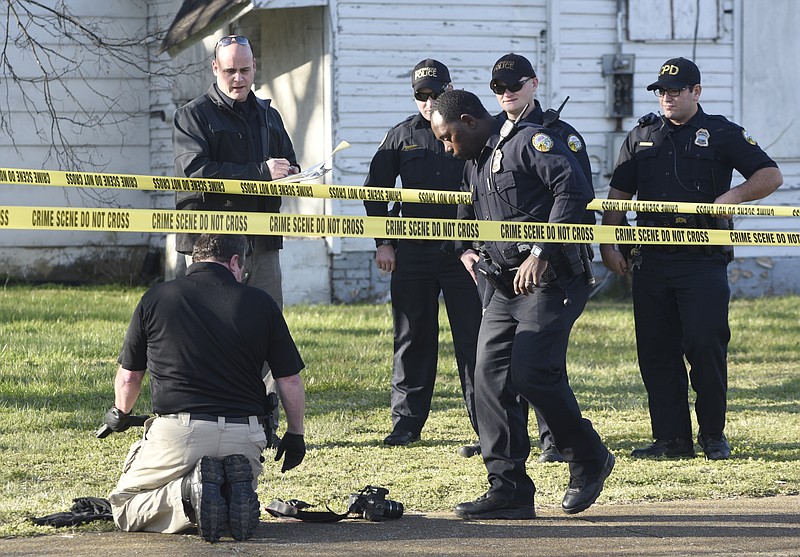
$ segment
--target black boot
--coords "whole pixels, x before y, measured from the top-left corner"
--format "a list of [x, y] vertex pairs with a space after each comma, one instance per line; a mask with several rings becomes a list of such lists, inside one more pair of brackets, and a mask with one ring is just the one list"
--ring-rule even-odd
[[659, 457], [676, 458], [693, 458], [695, 455], [693, 444], [691, 439], [676, 438], [672, 439], [657, 439], [651, 444], [645, 447], [634, 449], [630, 455], [634, 458], [655, 458]]
[[243, 541], [252, 537], [259, 523], [260, 511], [258, 498], [252, 486], [253, 476], [251, 465], [246, 457], [241, 454], [227, 455], [223, 460], [226, 479], [226, 483], [223, 490], [229, 505], [229, 526], [232, 537], [238, 541]]
[[191, 473], [183, 478], [181, 489], [184, 508], [188, 511], [187, 516], [196, 523], [199, 533], [204, 540], [212, 543], [219, 540], [221, 532], [228, 522], [228, 507], [222, 495], [221, 489], [225, 479], [224, 470], [222, 461], [214, 457], [206, 456], [199, 460]]

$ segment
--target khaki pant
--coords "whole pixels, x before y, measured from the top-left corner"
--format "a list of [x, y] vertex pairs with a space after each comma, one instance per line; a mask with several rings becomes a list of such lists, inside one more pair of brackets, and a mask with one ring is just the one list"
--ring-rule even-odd
[[248, 458], [253, 472], [253, 489], [257, 488], [257, 480], [262, 470], [261, 453], [266, 446], [266, 436], [262, 425], [252, 416], [248, 424], [230, 424], [220, 417], [217, 422], [190, 420], [188, 414], [181, 414], [176, 418], [152, 418], [146, 423], [143, 438], [133, 444], [124, 462], [122, 474], [115, 489], [109, 496], [115, 523], [122, 531], [143, 531], [165, 533], [177, 533], [192, 526], [185, 513], [182, 501], [181, 486], [183, 478], [191, 472], [196, 464], [203, 456], [222, 457], [233, 454], [243, 454]]

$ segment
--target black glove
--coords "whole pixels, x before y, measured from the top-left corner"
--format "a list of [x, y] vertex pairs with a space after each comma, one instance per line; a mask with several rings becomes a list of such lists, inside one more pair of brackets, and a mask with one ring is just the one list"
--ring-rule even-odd
[[94, 497], [84, 497], [74, 499], [70, 512], [62, 512], [56, 513], [42, 517], [30, 518], [34, 523], [41, 526], [52, 526], [56, 527], [77, 526], [89, 522], [99, 520], [113, 520], [112, 510], [108, 500]]
[[81, 512], [96, 515], [100, 515], [106, 518], [113, 520], [111, 504], [108, 499], [95, 497], [81, 497], [73, 499], [72, 512]]
[[110, 410], [106, 412], [104, 419], [106, 425], [114, 432], [121, 432], [127, 430], [132, 425], [130, 418], [130, 413], [126, 413], [113, 406], [112, 406]]
[[276, 455], [274, 461], [279, 461], [285, 453], [286, 455], [281, 471], [283, 473], [299, 465], [303, 460], [306, 453], [306, 447], [303, 435], [290, 433], [286, 432], [278, 446]]

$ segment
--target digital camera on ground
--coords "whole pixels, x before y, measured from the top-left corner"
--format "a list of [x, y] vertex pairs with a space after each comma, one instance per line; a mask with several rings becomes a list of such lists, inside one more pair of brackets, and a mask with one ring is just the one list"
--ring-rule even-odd
[[370, 521], [380, 521], [386, 519], [399, 519], [403, 514], [403, 504], [399, 502], [386, 499], [389, 489], [367, 485], [366, 487], [359, 492], [350, 495], [348, 501], [348, 513], [352, 513], [357, 514]]

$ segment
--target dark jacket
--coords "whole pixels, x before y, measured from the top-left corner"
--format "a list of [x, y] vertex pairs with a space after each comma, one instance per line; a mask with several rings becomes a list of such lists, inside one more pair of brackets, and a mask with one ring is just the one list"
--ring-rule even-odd
[[[430, 122], [418, 113], [407, 118], [389, 131], [372, 159], [364, 186], [391, 188], [395, 187], [396, 178], [400, 175], [402, 188], [414, 189], [458, 192], [461, 188], [465, 161], [457, 159], [445, 152], [443, 145], [433, 134]], [[402, 203], [402, 216], [416, 218], [456, 219], [457, 206], [453, 205], [433, 203]], [[390, 212], [387, 202], [364, 201], [367, 216], [397, 216], [401, 208], [396, 203]], [[379, 246], [383, 239], [377, 238], [376, 242]]]
[[[466, 164], [465, 171], [466, 186], [472, 194], [473, 215], [464, 215], [459, 209], [459, 218], [524, 223], [560, 223], [577, 224], [582, 222], [586, 205], [593, 197], [593, 191], [573, 152], [551, 129], [525, 121], [521, 122], [500, 149], [495, 149], [499, 139], [500, 124], [498, 120], [495, 133], [489, 137], [480, 155]], [[517, 267], [526, 256], [517, 251], [518, 242], [498, 241], [487, 241], [484, 247], [494, 263], [506, 269]], [[540, 258], [547, 259], [557, 252], [559, 244], [552, 242], [535, 242], [542, 250]], [[531, 229], [530, 239], [536, 241], [543, 227]]]
[[[245, 117], [234, 110], [213, 83], [206, 93], [178, 109], [174, 119], [173, 142], [176, 175], [187, 177], [263, 181], [272, 180], [265, 161], [269, 158], [285, 158], [293, 165], [298, 166], [293, 147], [278, 111], [271, 107], [269, 100], [258, 99], [251, 91], [247, 102], [253, 103], [258, 112], [261, 149], [251, 137]], [[176, 196], [176, 209], [188, 210], [254, 212], [279, 212], [282, 198], [273, 196], [268, 197], [197, 192], [178, 192]], [[177, 234], [176, 250], [182, 253], [191, 253], [196, 234]], [[268, 236], [267, 240], [273, 249], [281, 249], [282, 236]]]
[[[576, 129], [567, 122], [559, 118], [545, 126], [546, 127], [553, 130], [558, 137], [564, 142], [573, 153], [579, 164], [594, 194], [591, 164], [586, 148], [586, 144], [584, 139]], [[538, 100], [534, 99], [534, 108], [522, 121], [540, 125], [544, 125], [544, 112]], [[587, 210], [582, 221], [585, 224], [596, 224], [595, 212]], [[496, 117], [499, 121], [504, 122], [507, 118], [506, 112], [501, 112]]]

